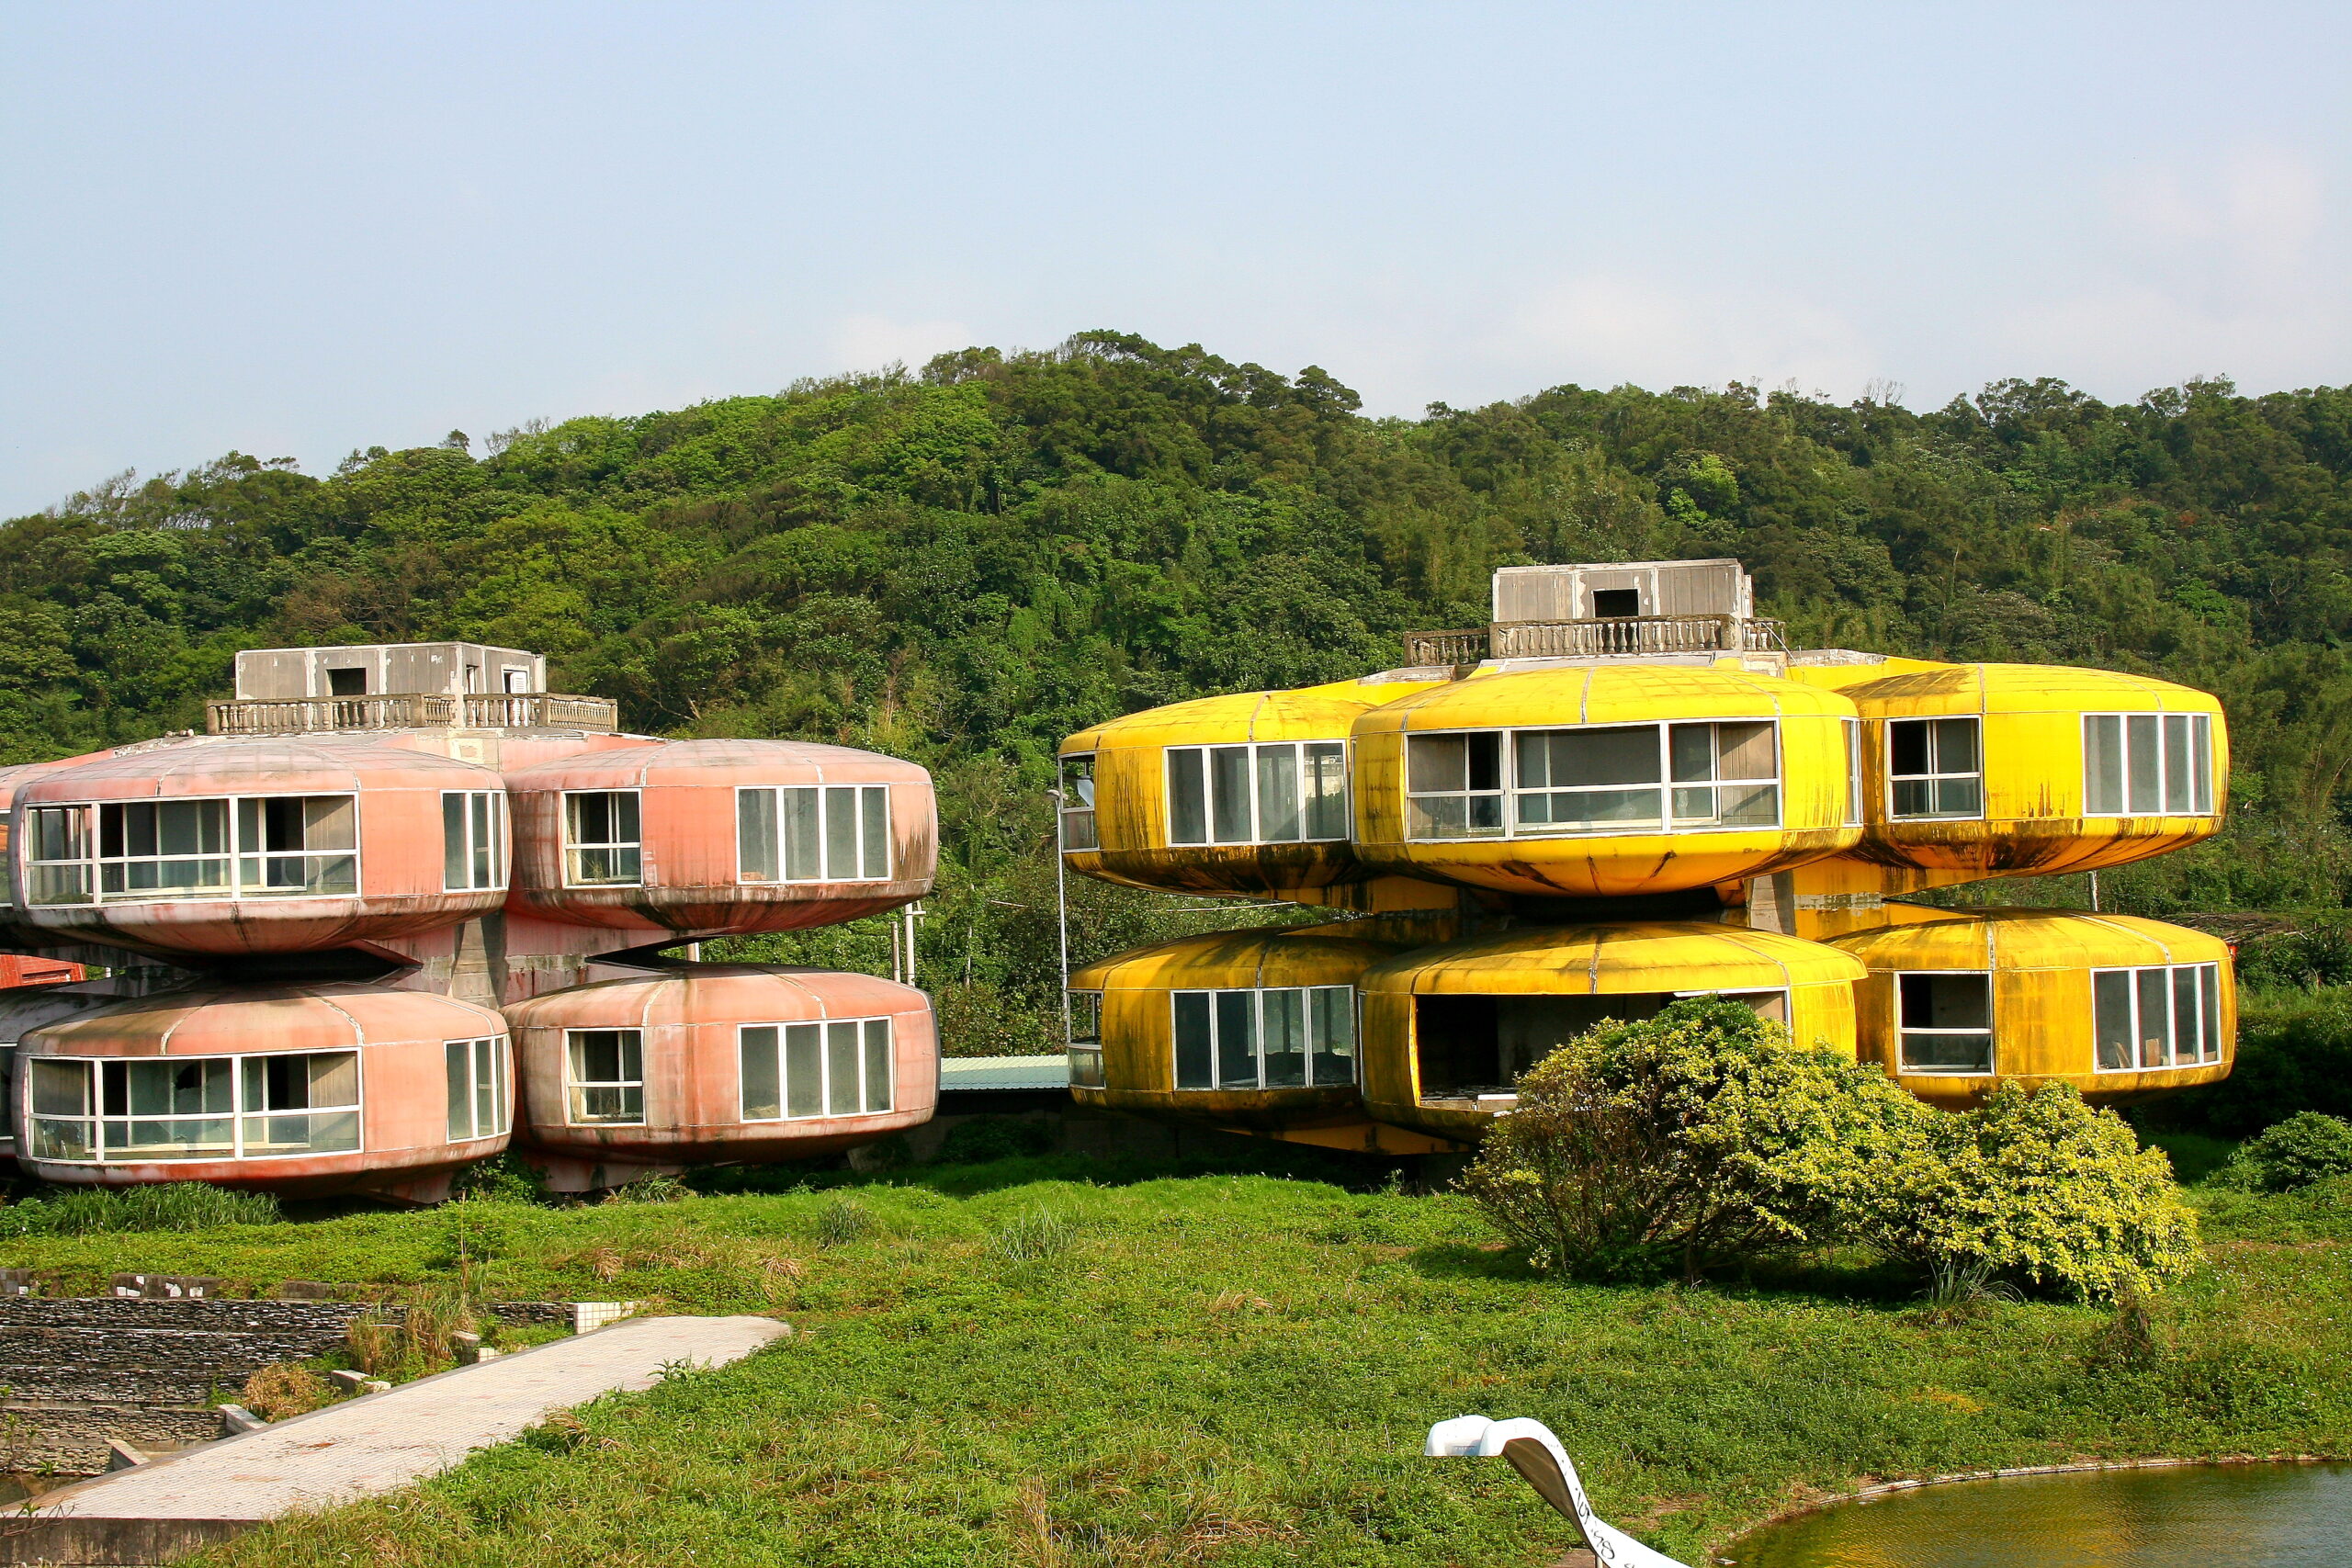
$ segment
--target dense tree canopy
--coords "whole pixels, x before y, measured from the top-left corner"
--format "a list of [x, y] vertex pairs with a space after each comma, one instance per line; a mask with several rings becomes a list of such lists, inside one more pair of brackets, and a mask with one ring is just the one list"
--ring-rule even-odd
[[[2225, 381], [2195, 381], [2117, 407], [2050, 379], [2003, 381], [1928, 414], [1873, 399], [1843, 405], [1752, 389], [1553, 389], [1515, 402], [1379, 421], [1320, 368], [1292, 376], [1102, 331], [1037, 354], [967, 348], [910, 372], [839, 378], [634, 418], [586, 418], [413, 450], [356, 453], [325, 479], [235, 453], [191, 472], [105, 483], [46, 513], [0, 525], [0, 761], [28, 761], [194, 727], [241, 647], [465, 637], [545, 650], [558, 688], [616, 696], [631, 727], [669, 734], [769, 734], [839, 740], [917, 759], [941, 780], [948, 862], [927, 945], [975, 987], [949, 1015], [1049, 1006], [1047, 759], [1060, 736], [1105, 716], [1194, 694], [1345, 677], [1396, 663], [1403, 630], [1484, 623], [1490, 570], [1529, 561], [1737, 555], [1797, 642], [1955, 658], [2073, 662], [2152, 671], [2220, 693], [2232, 714], [2236, 822], [2222, 841], [2119, 876], [2121, 895], [2150, 909], [2345, 903], [2352, 871], [2340, 829], [2352, 777], [2352, 387], [2244, 397]], [[1089, 943], [1112, 946], [1170, 919], [1090, 889]], [[854, 962], [858, 932], [806, 940]]]

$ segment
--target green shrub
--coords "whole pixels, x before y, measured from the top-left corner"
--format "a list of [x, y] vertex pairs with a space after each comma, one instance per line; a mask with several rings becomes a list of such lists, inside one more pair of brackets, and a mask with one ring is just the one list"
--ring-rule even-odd
[[2154, 1290], [2193, 1267], [2198, 1258], [2195, 1216], [2181, 1201], [2163, 1150], [2141, 1147], [2131, 1127], [2113, 1112], [2092, 1109], [2070, 1085], [2052, 1084], [2031, 1093], [2011, 1080], [1999, 1085], [1985, 1105], [1973, 1111], [1930, 1118], [1924, 1155], [1885, 1168], [1855, 1211], [1852, 1233], [1883, 1250], [1939, 1271], [1978, 1264], [1992, 1273], [2094, 1300]]
[[1924, 1124], [1934, 1115], [1875, 1069], [1792, 1044], [1783, 1031], [1735, 1002], [1681, 1001], [1644, 1023], [1607, 1023], [1555, 1050], [1519, 1080], [1517, 1111], [1497, 1121], [1460, 1186], [1503, 1234], [1542, 1268], [1589, 1279], [1642, 1279], [1813, 1246], [1836, 1234], [1884, 1168], [1925, 1146]]
[[2220, 1179], [2226, 1184], [2257, 1191], [2278, 1192], [2305, 1188], [2335, 1177], [2352, 1175], [2352, 1122], [2313, 1111], [2302, 1111], [2285, 1119], [2239, 1147]]
[[510, 1150], [462, 1168], [452, 1178], [451, 1195], [454, 1199], [516, 1202], [539, 1202], [548, 1200], [544, 1174]]
[[200, 1181], [130, 1187], [57, 1190], [0, 1210], [0, 1235], [74, 1235], [112, 1232], [193, 1232], [230, 1225], [276, 1224], [283, 1219], [278, 1201], [269, 1194], [240, 1192]]
[[949, 1128], [940, 1145], [936, 1162], [946, 1164], [977, 1164], [1009, 1158], [1031, 1157], [1053, 1152], [1056, 1140], [1055, 1127], [1046, 1121], [999, 1116], [980, 1116]]

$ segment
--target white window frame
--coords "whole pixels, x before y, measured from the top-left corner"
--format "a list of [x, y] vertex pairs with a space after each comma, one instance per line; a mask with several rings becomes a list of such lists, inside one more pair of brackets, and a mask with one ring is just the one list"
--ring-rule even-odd
[[[2081, 733], [2084, 815], [2087, 818], [2211, 817], [2219, 814], [2211, 715], [2138, 710], [2084, 713]], [[2114, 810], [2093, 806], [2092, 728], [2098, 721], [2115, 722], [2120, 803]], [[2134, 719], [2155, 721], [2155, 807], [2139, 811], [2132, 807], [2135, 773], [2131, 761], [2131, 728]], [[2166, 732], [2178, 721], [2187, 738], [2190, 803], [2188, 809], [2175, 810], [2169, 803], [2174, 764]]]
[[[1352, 784], [1351, 744], [1345, 737], [1324, 737], [1284, 741], [1237, 741], [1163, 748], [1159, 772], [1169, 845], [1188, 848], [1221, 848], [1265, 845], [1344, 843], [1351, 838]], [[1216, 815], [1216, 791], [1211, 753], [1235, 750], [1246, 753], [1250, 818], [1248, 837], [1218, 837]], [[1339, 832], [1308, 835], [1307, 749], [1311, 747], [1326, 751], [1336, 750], [1340, 765]], [[1295, 837], [1266, 838], [1266, 806], [1261, 762], [1266, 754], [1288, 751], [1295, 790], [1294, 807], [1299, 831]], [[1199, 755], [1201, 773], [1202, 839], [1177, 838], [1177, 794], [1174, 779], [1176, 756], [1187, 753]]]
[[1070, 1060], [1071, 1083], [1076, 1087], [1104, 1088], [1102, 1024], [1104, 993], [1099, 990], [1071, 989], [1067, 994], [1069, 1005], [1069, 1034], [1065, 1044]]
[[1064, 853], [1097, 851], [1100, 847], [1097, 797], [1099, 753], [1072, 753], [1057, 759], [1057, 778], [1061, 793], [1059, 803], [1060, 848]]
[[[736, 788], [736, 876], [740, 886], [882, 883], [890, 882], [894, 854], [891, 791], [888, 784], [853, 783], [790, 785], [743, 785]], [[816, 874], [793, 876], [784, 833], [786, 793], [804, 793], [814, 796]], [[747, 808], [757, 809], [749, 797], [764, 796], [769, 841], [775, 856], [775, 876], [759, 875], [746, 866], [752, 850], [744, 831]], [[853, 833], [852, 847], [858, 875], [831, 876], [831, 834], [841, 795], [852, 795]], [[873, 802], [879, 801], [879, 845], [869, 843], [867, 832]], [[869, 851], [878, 847], [878, 871], [869, 863], [876, 858]]]
[[[560, 830], [564, 887], [583, 889], [644, 886], [644, 829], [642, 792], [641, 788], [567, 790], [561, 793]], [[575, 840], [573, 830], [573, 801], [591, 796], [629, 796], [636, 801], [637, 836], [634, 840], [615, 840], [588, 842]], [[583, 880], [578, 875], [579, 855], [586, 852], [625, 850], [636, 852], [638, 874], [634, 877]]]
[[[24, 807], [22, 825], [29, 827], [36, 813], [67, 813], [69, 838], [78, 841], [80, 854], [58, 859], [34, 859], [37, 832], [13, 835], [28, 900], [39, 908], [195, 901], [232, 902], [356, 898], [366, 888], [360, 792], [319, 792], [148, 796], [137, 799], [32, 803]], [[106, 856], [100, 852], [102, 813], [107, 807], [216, 803], [224, 807], [226, 828], [223, 848], [217, 853]], [[313, 798], [350, 802], [353, 842], [348, 849], [276, 851], [245, 843], [245, 806]], [[110, 893], [105, 889], [105, 867], [218, 861], [225, 868], [226, 881], [218, 888], [130, 889]], [[258, 875], [270, 862], [349, 860], [352, 888], [314, 892], [247, 886], [248, 874]], [[41, 873], [76, 868], [80, 897], [40, 899], [31, 896]]]
[[[96, 1166], [141, 1163], [240, 1163], [361, 1155], [368, 1152], [365, 1058], [362, 1048], [353, 1046], [312, 1051], [265, 1052], [221, 1055], [158, 1055], [82, 1057], [42, 1054], [20, 1057], [16, 1087], [26, 1150], [38, 1141], [36, 1122], [77, 1122], [88, 1126], [89, 1158], [21, 1153], [40, 1163]], [[228, 1063], [232, 1109], [220, 1113], [110, 1115], [104, 1111], [103, 1068], [110, 1065], [160, 1063], [177, 1065]], [[253, 1109], [246, 1104], [246, 1062], [294, 1057], [310, 1058], [352, 1056], [356, 1099], [346, 1104], [285, 1110]], [[156, 1152], [154, 1145], [133, 1145], [126, 1152], [109, 1156], [106, 1140], [107, 1123], [194, 1122], [229, 1120], [232, 1130], [230, 1152], [214, 1155]], [[248, 1152], [247, 1121], [293, 1116], [352, 1116], [357, 1137], [354, 1147], [344, 1149], [308, 1148], [277, 1153]], [[33, 1077], [38, 1065], [74, 1064], [83, 1067], [90, 1114], [79, 1116], [38, 1115], [33, 1109]]]
[[[503, 1034], [444, 1042], [445, 1089], [455, 1089], [458, 1081], [455, 1070], [461, 1057], [465, 1066], [463, 1100], [452, 1094], [447, 1109], [447, 1142], [457, 1144], [512, 1134], [512, 1081], [510, 1036]], [[465, 1108], [465, 1125], [471, 1130], [461, 1134], [457, 1129], [458, 1105]], [[488, 1127], [484, 1127], [483, 1101], [489, 1100]]]
[[[614, 1028], [566, 1028], [563, 1032], [564, 1109], [567, 1126], [590, 1127], [648, 1126], [646, 1083], [644, 1075], [645, 1029], [640, 1026]], [[574, 1072], [574, 1043], [577, 1036], [605, 1033], [636, 1035], [638, 1077], [584, 1080]], [[636, 1090], [636, 1113], [632, 1116], [588, 1118], [581, 1110], [584, 1090]]]
[[[1278, 1091], [1358, 1086], [1363, 1071], [1361, 998], [1353, 985], [1287, 987], [1182, 988], [1170, 993], [1170, 1086], [1179, 1093]], [[1186, 1085], [1182, 1082], [1178, 1012], [1182, 997], [1208, 997], [1209, 1057], [1212, 1079], [1217, 1077], [1220, 1060], [1220, 1012], [1216, 998], [1235, 995], [1249, 996], [1256, 1085]], [[1269, 1084], [1266, 1080], [1266, 998], [1274, 993], [1296, 993], [1300, 996], [1302, 1027], [1306, 1033], [1302, 1083]], [[1316, 1077], [1315, 1000], [1316, 993], [1345, 993], [1344, 1013], [1349, 1021], [1351, 1074], [1344, 1082], [1318, 1082]]]
[[[1724, 715], [1686, 718], [1577, 725], [1523, 726], [1506, 729], [1478, 728], [1408, 731], [1401, 761], [1407, 840], [1411, 842], [1442, 843], [1503, 839], [1584, 839], [1780, 830], [1786, 818], [1785, 756], [1779, 716]], [[1635, 729], [1646, 727], [1656, 729], [1659, 776], [1656, 783], [1523, 788], [1519, 785], [1521, 737], [1581, 731]], [[1712, 729], [1729, 725], [1762, 725], [1770, 733], [1773, 773], [1770, 779], [1727, 780], [1717, 776], [1703, 780], [1677, 780], [1673, 775], [1672, 730], [1701, 724]], [[1411, 790], [1411, 747], [1417, 739], [1498, 736], [1498, 790], [1419, 792]], [[1660, 809], [1657, 820], [1585, 827], [1521, 823], [1521, 795], [1631, 792], [1656, 790]], [[1769, 786], [1774, 793], [1771, 822], [1720, 822], [1709, 818], [1674, 816], [1676, 792], [1740, 786]], [[1437, 835], [1415, 832], [1416, 801], [1498, 796], [1502, 826], [1498, 829]], [[1710, 755], [1720, 759], [1720, 744], [1713, 743]]]
[[[510, 870], [507, 798], [504, 790], [442, 791], [444, 891], [502, 891], [509, 886]], [[451, 802], [458, 802], [461, 852], [469, 880], [454, 886], [447, 878]], [[490, 881], [473, 881], [473, 867], [486, 851], [491, 869]], [[481, 829], [486, 825], [488, 843], [481, 842]]]
[[1859, 828], [1865, 823], [1867, 795], [1864, 761], [1866, 749], [1863, 720], [1856, 717], [1840, 719], [1846, 751], [1847, 777], [1847, 798], [1841, 825]]
[[[2222, 1061], [2220, 964], [2210, 961], [2200, 963], [2100, 967], [2090, 970], [2094, 1072], [2100, 1073], [2177, 1072], [2217, 1065]], [[2104, 976], [2125, 976], [2133, 1062], [2119, 1066], [2107, 1066], [2099, 1061], [2099, 980]], [[2140, 1059], [2147, 1043], [2140, 976], [2152, 974], [2163, 974], [2167, 1041], [2172, 1059], [2152, 1066]], [[2179, 1048], [2181, 1037], [2180, 999], [2177, 976], [2192, 973], [2197, 998], [2189, 1011], [2197, 1051], [2182, 1060]]]
[[[898, 1110], [897, 1074], [898, 1060], [895, 1020], [888, 1014], [840, 1019], [831, 1018], [747, 1022], [736, 1025], [739, 1119], [745, 1123], [759, 1124], [852, 1119], [893, 1114]], [[752, 1115], [750, 1101], [751, 1075], [743, 1069], [752, 1044], [746, 1035], [752, 1030], [774, 1031], [774, 1041], [763, 1048], [775, 1052], [776, 1115]], [[792, 1078], [788, 1068], [791, 1030], [816, 1030], [816, 1059], [818, 1066], [817, 1111], [796, 1112], [792, 1110]], [[854, 1029], [858, 1080], [856, 1111], [833, 1110], [834, 1066], [831, 1034], [834, 1028]], [[876, 1105], [874, 1082], [877, 1028], [883, 1084], [882, 1103]]]
[[[2000, 1057], [1996, 970], [1902, 970], [1894, 973], [1893, 1040], [1894, 1064], [1899, 1076], [1979, 1077], [1996, 1075]], [[1983, 1027], [1944, 1027], [1906, 1024], [1904, 1018], [1904, 980], [1914, 976], [1934, 978], [1979, 977], [1985, 982], [1986, 1021]], [[1905, 1061], [1904, 1040], [1907, 1034], [1962, 1036], [1984, 1036], [1987, 1042], [1987, 1059], [1984, 1067], [1913, 1066]]]
[[[1889, 822], [1985, 820], [1989, 803], [1986, 784], [1985, 728], [1982, 714], [1903, 716], [1885, 719], [1882, 758], [1885, 770], [1884, 806]], [[1973, 770], [1897, 774], [1894, 770], [1894, 748], [1896, 725], [1909, 724], [1935, 725], [1962, 720], [1975, 726], [1975, 765]], [[1895, 808], [1898, 784], [1926, 783], [1939, 786], [1947, 780], [1973, 780], [1976, 786], [1977, 807], [1972, 812], [1903, 813]], [[1929, 729], [1930, 770], [1937, 770], [1938, 731]]]

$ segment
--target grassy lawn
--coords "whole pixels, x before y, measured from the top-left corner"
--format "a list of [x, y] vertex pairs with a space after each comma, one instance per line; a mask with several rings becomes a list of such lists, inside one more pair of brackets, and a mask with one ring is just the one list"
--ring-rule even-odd
[[560, 1210], [500, 1202], [179, 1234], [21, 1237], [0, 1245], [0, 1261], [96, 1280], [121, 1267], [209, 1273], [266, 1285], [287, 1277], [446, 1286], [463, 1250], [477, 1290], [502, 1298], [642, 1299], [672, 1311], [778, 1313], [802, 1332], [729, 1370], [678, 1376], [648, 1394], [603, 1400], [407, 1495], [277, 1526], [202, 1561], [217, 1563], [547, 1564], [1257, 1564], [1532, 1565], [1556, 1562], [1570, 1535], [1499, 1461], [1425, 1461], [1417, 1448], [1430, 1421], [1469, 1411], [1544, 1418], [1567, 1439], [1606, 1514], [1685, 1559], [1797, 1496], [1886, 1477], [2096, 1456], [2352, 1450], [2352, 1366], [2346, 1330], [2352, 1201], [2200, 1193], [2211, 1267], [2154, 1305], [2144, 1331], [2102, 1309], [1996, 1303], [1958, 1324], [1928, 1321], [1908, 1281], [1828, 1268], [1701, 1290], [1567, 1287], [1532, 1276], [1498, 1252], [1462, 1201], [1263, 1176], [1194, 1175], [1102, 1184], [1102, 1167], [1045, 1159], [905, 1173], [828, 1190]]

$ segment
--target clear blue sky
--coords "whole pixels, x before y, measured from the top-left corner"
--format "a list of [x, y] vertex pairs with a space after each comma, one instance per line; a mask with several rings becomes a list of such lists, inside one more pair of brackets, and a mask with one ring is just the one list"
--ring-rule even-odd
[[2254, 390], [2352, 379], [2352, 6], [2337, 5], [120, 5], [0, 0], [0, 515], [37, 509], [126, 467], [152, 474], [240, 449], [326, 471], [348, 450], [594, 412], [633, 413], [976, 344], [1036, 347], [1102, 325], [1289, 369], [1319, 363], [1387, 413], [1513, 397], [1557, 384], [1794, 383], [1847, 399], [1890, 381], [1917, 408], [2007, 375], [2058, 375], [2109, 399], [2216, 373]]

